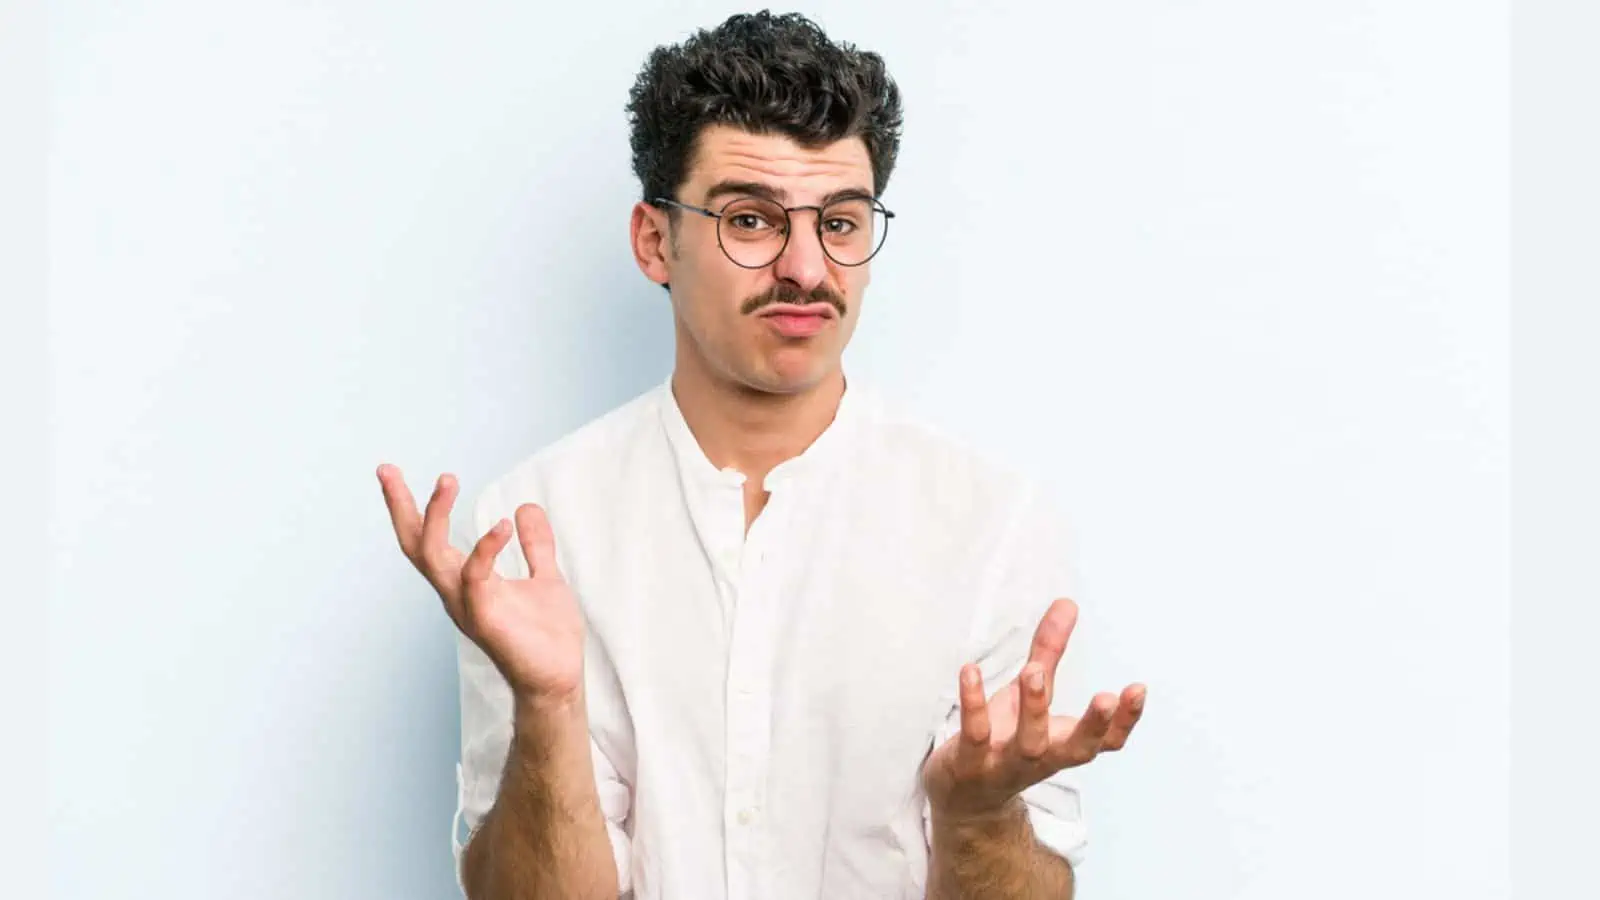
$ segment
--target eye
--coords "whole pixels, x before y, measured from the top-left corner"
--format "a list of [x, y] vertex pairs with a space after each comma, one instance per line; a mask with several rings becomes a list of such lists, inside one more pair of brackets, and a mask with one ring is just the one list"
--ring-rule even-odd
[[826, 219], [823, 224], [824, 232], [831, 235], [843, 236], [852, 233], [858, 226], [853, 220], [845, 218], [836, 218]]
[[741, 212], [728, 215], [726, 220], [730, 226], [739, 231], [746, 232], [758, 232], [777, 228], [777, 226], [765, 216], [751, 212]]

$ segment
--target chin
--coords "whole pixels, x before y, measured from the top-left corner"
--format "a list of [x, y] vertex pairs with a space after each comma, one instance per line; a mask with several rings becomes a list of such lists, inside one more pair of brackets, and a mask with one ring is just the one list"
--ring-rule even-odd
[[804, 365], [781, 365], [770, 368], [757, 380], [766, 392], [781, 394], [791, 394], [800, 393], [813, 389], [826, 380], [836, 366], [832, 366], [816, 361], [809, 361]]

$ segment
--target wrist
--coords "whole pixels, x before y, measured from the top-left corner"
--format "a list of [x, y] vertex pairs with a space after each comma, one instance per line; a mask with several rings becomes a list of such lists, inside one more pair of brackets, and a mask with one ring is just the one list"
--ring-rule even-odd
[[966, 840], [999, 836], [1021, 825], [1028, 824], [1026, 805], [1019, 795], [1013, 795], [996, 806], [960, 806], [949, 804], [931, 804], [931, 827], [935, 834], [958, 840]]
[[586, 705], [583, 692], [581, 688], [569, 692], [555, 693], [513, 692], [513, 726], [515, 734], [522, 739], [537, 739], [542, 742], [573, 734], [588, 735]]

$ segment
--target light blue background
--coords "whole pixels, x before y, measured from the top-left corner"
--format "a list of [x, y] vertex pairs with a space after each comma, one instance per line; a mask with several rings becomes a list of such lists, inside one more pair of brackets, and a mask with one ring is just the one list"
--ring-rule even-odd
[[[1134, 747], [1087, 773], [1092, 839], [1082, 897], [1294, 898], [1506, 896], [1507, 71], [1504, 3], [1234, 3], [808, 4], [833, 33], [884, 53], [907, 98], [906, 149], [885, 200], [898, 214], [849, 363], [938, 425], [1048, 477], [1078, 531], [1092, 689], [1147, 680], [1151, 712]], [[448, 846], [458, 714], [449, 624], [392, 543], [372, 469], [398, 462], [418, 489], [448, 468], [472, 491], [529, 451], [664, 378], [671, 327], [662, 293], [635, 272], [625, 240], [632, 181], [622, 103], [646, 52], [733, 11], [727, 4], [220, 3], [55, 3], [50, 10], [51, 164], [49, 791], [52, 886], [64, 898], [437, 898], [455, 893]]]

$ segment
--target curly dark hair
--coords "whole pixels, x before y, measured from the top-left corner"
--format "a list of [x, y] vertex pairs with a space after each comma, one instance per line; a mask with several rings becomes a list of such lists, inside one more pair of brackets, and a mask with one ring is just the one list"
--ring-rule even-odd
[[899, 91], [878, 54], [862, 51], [847, 43], [831, 41], [818, 25], [798, 13], [779, 15], [763, 12], [734, 15], [712, 30], [699, 30], [680, 45], [658, 47], [652, 52], [630, 92], [627, 108], [631, 125], [632, 164], [648, 203], [659, 197], [673, 197], [686, 178], [697, 138], [707, 125], [728, 124], [756, 133], [781, 133], [810, 148], [859, 135], [865, 143], [873, 169], [875, 195], [884, 193], [899, 150], [902, 113]]

